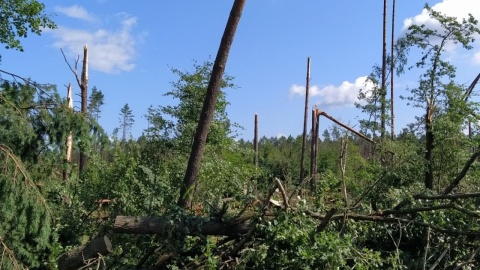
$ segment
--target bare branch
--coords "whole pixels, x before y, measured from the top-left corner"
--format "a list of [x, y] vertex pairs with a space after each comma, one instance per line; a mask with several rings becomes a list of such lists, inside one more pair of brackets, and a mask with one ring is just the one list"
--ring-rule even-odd
[[478, 151], [473, 154], [465, 165], [462, 170], [457, 176], [445, 190], [444, 189], [443, 195], [446, 195], [450, 193], [459, 183], [465, 176], [472, 165], [477, 159], [480, 155], [480, 151]]

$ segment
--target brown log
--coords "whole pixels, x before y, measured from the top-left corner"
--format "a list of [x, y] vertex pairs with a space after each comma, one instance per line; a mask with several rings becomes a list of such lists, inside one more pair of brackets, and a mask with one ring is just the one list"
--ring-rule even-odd
[[101, 255], [106, 255], [112, 252], [112, 246], [110, 241], [107, 236], [102, 236], [92, 240], [87, 244], [74, 249], [62, 255], [58, 260], [58, 270], [73, 270], [78, 268], [87, 264], [89, 260], [97, 258]]
[[183, 233], [190, 235], [202, 234], [203, 235], [216, 235], [229, 236], [248, 233], [249, 225], [248, 221], [252, 216], [246, 217], [246, 216], [235, 219], [227, 220], [223, 221], [204, 217], [194, 217], [188, 220], [184, 217], [174, 220], [164, 217], [146, 217], [124, 216], [117, 216], [115, 220], [113, 231], [117, 233], [140, 234], [161, 234], [174, 232]]

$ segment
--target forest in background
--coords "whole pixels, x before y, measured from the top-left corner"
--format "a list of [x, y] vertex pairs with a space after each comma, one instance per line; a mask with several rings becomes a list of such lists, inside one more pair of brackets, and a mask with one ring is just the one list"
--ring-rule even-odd
[[[325, 112], [313, 107], [311, 124], [303, 135], [242, 140], [234, 135], [242, 127], [229, 121], [227, 89], [236, 88], [234, 76], [216, 72], [218, 57], [214, 62], [196, 62], [190, 71], [171, 69], [178, 78], [165, 95], [177, 101], [176, 105], [150, 107], [143, 113], [149, 124], [138, 139], [129, 135], [134, 122], [133, 113], [127, 103], [120, 109], [118, 129], [108, 135], [97, 122], [102, 116], [102, 106], [109, 97], [94, 86], [89, 91], [84, 69], [77, 72], [75, 64], [72, 77], [82, 91], [82, 110], [77, 112], [70, 108], [68, 98], [62, 98], [55, 85], [37, 83], [41, 78], [30, 79], [1, 70], [0, 105], [0, 268], [11, 269], [376, 269], [477, 269], [480, 265], [480, 228], [478, 221], [480, 217], [478, 105], [472, 94], [480, 75], [469, 85], [460, 85], [455, 80], [456, 70], [444, 55], [446, 45], [454, 43], [469, 49], [476, 35], [480, 34], [477, 20], [472, 17], [459, 21], [436, 12], [427, 5], [425, 10], [443, 26], [431, 30], [422, 25], [413, 25], [405, 36], [395, 41], [390, 54], [384, 53], [382, 64], [374, 67], [368, 79], [375, 87], [371, 89], [360, 89], [359, 96], [364, 101], [356, 106], [369, 118], [361, 120], [359, 134], [334, 123]], [[4, 1], [0, 8], [0, 23], [10, 26], [0, 33], [0, 42], [12, 49], [22, 49], [19, 39], [30, 31], [39, 35], [43, 28], [55, 28], [54, 22], [43, 12], [44, 6], [37, 2]], [[419, 70], [418, 84], [404, 97], [412, 107], [424, 109], [414, 122], [395, 134], [389, 130], [394, 123], [393, 102], [387, 95], [394, 72], [400, 76], [410, 69]], [[218, 87], [198, 174], [187, 186], [186, 181], [205, 107], [215, 75]], [[246, 1], [236, 0], [230, 16], [240, 16], [233, 10]], [[312, 108], [305, 106], [305, 114]], [[84, 56], [83, 67], [88, 64]]]

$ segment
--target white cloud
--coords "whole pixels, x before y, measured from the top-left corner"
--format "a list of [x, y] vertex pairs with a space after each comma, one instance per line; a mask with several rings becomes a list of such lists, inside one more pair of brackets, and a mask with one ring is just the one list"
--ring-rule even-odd
[[56, 6], [54, 10], [67, 16], [70, 17], [87, 21], [92, 22], [96, 22], [99, 20], [82, 7], [78, 5], [72, 5], [74, 6], [66, 7]]
[[[480, 18], [480, 1], [476, 0], [444, 0], [432, 6], [432, 9], [450, 17], [455, 17], [460, 21], [465, 18], [468, 18], [468, 14], [473, 15], [476, 19]], [[460, 53], [459, 49], [460, 45], [451, 43], [446, 45], [446, 51], [450, 54], [449, 56], [451, 59], [459, 57], [470, 59], [474, 65], [480, 65], [480, 43], [475, 42], [473, 50], [466, 52], [464, 51]], [[424, 8], [421, 13], [413, 17], [405, 19], [403, 25], [402, 32], [407, 31], [408, 27], [413, 24], [420, 25], [424, 25], [429, 28], [442, 31], [441, 27], [439, 22], [430, 18], [427, 11]], [[477, 41], [480, 37], [476, 37]], [[467, 55], [464, 53], [470, 53]], [[474, 57], [470, 56], [474, 55]]]
[[[363, 76], [357, 78], [353, 83], [348, 81], [343, 81], [339, 86], [329, 85], [321, 88], [315, 85], [310, 87], [309, 92], [310, 97], [318, 97], [318, 100], [314, 103], [322, 106], [334, 107], [349, 106], [353, 106], [357, 102], [359, 102], [358, 98], [358, 94], [360, 89], [372, 89], [374, 85], [370, 82], [366, 82], [367, 76]], [[305, 86], [296, 84], [293, 84], [290, 88], [290, 96], [296, 95], [305, 96]]]
[[89, 50], [89, 62], [90, 68], [104, 72], [111, 73], [115, 73], [121, 71], [130, 71], [135, 67], [133, 60], [135, 56], [138, 43], [141, 36], [135, 36], [132, 30], [136, 23], [136, 17], [130, 16], [126, 14], [117, 14], [121, 25], [115, 30], [100, 29], [92, 30], [76, 29], [63, 26], [59, 26], [58, 29], [49, 31], [55, 38], [54, 46], [62, 49], [70, 56], [83, 56], [83, 46], [87, 43]]

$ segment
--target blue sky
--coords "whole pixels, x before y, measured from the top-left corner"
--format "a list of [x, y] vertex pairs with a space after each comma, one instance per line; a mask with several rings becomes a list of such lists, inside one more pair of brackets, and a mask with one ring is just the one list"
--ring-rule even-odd
[[[89, 89], [95, 86], [104, 93], [106, 104], [103, 108], [100, 123], [109, 134], [119, 123], [119, 110], [127, 102], [136, 116], [132, 134], [135, 138], [148, 126], [144, 116], [149, 106], [168, 105], [176, 102], [162, 95], [171, 89], [170, 82], [178, 80], [169, 69], [174, 68], [191, 72], [195, 61], [214, 60], [233, 1], [221, 0], [130, 1], [122, 0], [62, 1], [44, 0], [46, 12], [54, 14], [58, 29], [45, 31], [41, 36], [32, 35], [23, 40], [24, 52], [2, 50], [1, 69], [44, 83], [57, 84], [60, 93], [66, 93], [66, 85], [72, 83], [76, 94], [74, 98], [76, 108], [80, 107], [79, 88], [60, 51], [62, 47], [71, 65], [83, 51], [83, 44], [89, 44]], [[226, 72], [235, 78], [238, 89], [227, 90], [229, 119], [245, 127], [240, 137], [252, 140], [254, 114], [258, 112], [260, 136], [299, 135], [303, 128], [304, 94], [307, 57], [311, 57], [311, 92], [310, 107], [316, 105], [334, 117], [358, 129], [358, 119], [364, 118], [354, 106], [358, 91], [363, 85], [364, 77], [370, 73], [374, 64], [381, 62], [383, 1], [260, 0], [247, 0], [226, 67]], [[480, 71], [480, 44], [477, 40], [472, 50], [464, 51], [452, 45], [446, 55], [458, 68], [457, 82], [469, 84]], [[423, 11], [424, 1], [397, 1], [395, 34], [399, 36], [410, 23], [432, 24]], [[476, 0], [427, 1], [436, 10], [461, 18], [472, 12], [475, 17], [480, 18], [480, 1]], [[409, 108], [398, 98], [396, 107], [396, 132], [422, 113]], [[418, 74], [408, 72], [395, 80], [396, 96], [405, 95], [408, 87], [415, 87]], [[321, 131], [332, 125], [326, 120], [321, 120]]]

